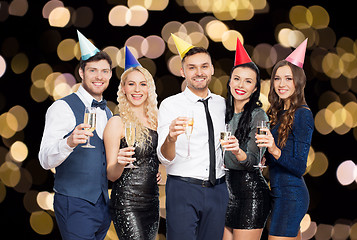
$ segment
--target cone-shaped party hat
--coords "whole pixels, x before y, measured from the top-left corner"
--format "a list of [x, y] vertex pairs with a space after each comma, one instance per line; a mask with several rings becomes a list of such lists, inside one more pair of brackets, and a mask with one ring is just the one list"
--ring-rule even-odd
[[173, 39], [177, 49], [181, 58], [182, 59], [183, 59], [185, 55], [188, 51], [194, 47], [194, 46], [180, 38], [175, 35], [171, 33], [171, 35]]
[[77, 34], [78, 36], [81, 53], [81, 57], [84, 61], [88, 59], [93, 56], [99, 52], [101, 51], [93, 45], [86, 37], [77, 30]]
[[125, 68], [124, 72], [125, 71], [130, 68], [132, 67], [141, 66], [141, 65], [130, 51], [128, 47], [126, 45], [125, 48]]
[[252, 61], [242, 44], [239, 39], [240, 38], [237, 38], [237, 42], [236, 49], [235, 59], [234, 66], [239, 65], [250, 62], [252, 62]]
[[301, 68], [303, 68], [303, 67], [305, 56], [307, 44], [307, 40], [308, 40], [307, 38], [291, 53], [285, 60]]

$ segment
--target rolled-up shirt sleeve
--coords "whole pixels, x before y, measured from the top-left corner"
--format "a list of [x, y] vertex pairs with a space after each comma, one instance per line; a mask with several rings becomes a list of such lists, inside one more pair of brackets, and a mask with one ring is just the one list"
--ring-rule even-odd
[[67, 143], [67, 138], [64, 137], [75, 128], [76, 121], [72, 111], [68, 104], [62, 100], [58, 100], [51, 105], [47, 111], [46, 115], [45, 126], [41, 143], [40, 150], [38, 155], [41, 166], [45, 169], [49, 169], [54, 168], [58, 166], [72, 153], [73, 149]]

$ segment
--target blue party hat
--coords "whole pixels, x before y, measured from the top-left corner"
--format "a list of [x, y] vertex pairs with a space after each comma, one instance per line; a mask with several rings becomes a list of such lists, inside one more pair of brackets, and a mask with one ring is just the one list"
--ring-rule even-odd
[[101, 51], [93, 45], [86, 37], [77, 30], [77, 31], [79, 42], [81, 53], [81, 57], [84, 61], [88, 59], [93, 56], [99, 52]]
[[126, 45], [125, 48], [125, 67], [124, 71], [125, 71], [130, 68], [133, 67], [141, 66], [141, 65], [130, 51], [128, 47]]

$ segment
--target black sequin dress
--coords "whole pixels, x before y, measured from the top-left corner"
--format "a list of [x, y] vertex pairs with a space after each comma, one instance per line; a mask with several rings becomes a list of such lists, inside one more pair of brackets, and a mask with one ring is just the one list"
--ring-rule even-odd
[[[156, 177], [158, 171], [159, 163], [156, 152], [157, 142], [157, 132], [153, 130], [149, 129], [152, 142], [146, 141], [147, 147], [144, 151], [138, 146], [135, 147], [135, 155], [136, 161], [133, 163], [139, 167], [131, 169], [125, 168], [120, 178], [115, 181], [112, 186], [111, 201], [111, 209], [112, 219], [118, 236], [120, 240], [154, 240], [158, 231], [159, 221], [159, 192]], [[121, 148], [128, 147], [124, 138], [122, 138], [120, 145]]]
[[[243, 161], [238, 161], [234, 155], [228, 151], [225, 154], [225, 165], [230, 170], [226, 172], [226, 179], [229, 195], [229, 202], [227, 207], [226, 220], [225, 225], [230, 228], [237, 229], [259, 229], [264, 228], [266, 222], [271, 209], [270, 191], [268, 185], [261, 172], [260, 169], [253, 167], [259, 163], [259, 149], [255, 141], [256, 125], [257, 121], [268, 120], [266, 113], [260, 108], [256, 108], [252, 113], [252, 120], [250, 126], [250, 132], [247, 141], [240, 143], [240, 147], [247, 154], [247, 159]], [[242, 113], [235, 113], [230, 122], [234, 133], [236, 130]]]

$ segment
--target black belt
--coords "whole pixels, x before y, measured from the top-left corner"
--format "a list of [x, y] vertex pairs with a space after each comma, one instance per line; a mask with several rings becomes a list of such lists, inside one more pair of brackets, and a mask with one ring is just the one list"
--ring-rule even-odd
[[[209, 180], [202, 180], [194, 178], [188, 177], [184, 177], [172, 175], [168, 175], [168, 177], [180, 180], [194, 184], [201, 185], [203, 187], [211, 187], [213, 186]], [[225, 182], [225, 176], [222, 177], [216, 180], [215, 185], [217, 185], [221, 184]]]

